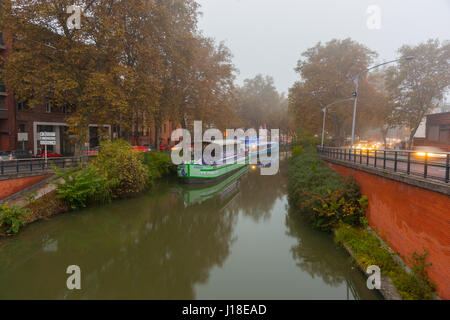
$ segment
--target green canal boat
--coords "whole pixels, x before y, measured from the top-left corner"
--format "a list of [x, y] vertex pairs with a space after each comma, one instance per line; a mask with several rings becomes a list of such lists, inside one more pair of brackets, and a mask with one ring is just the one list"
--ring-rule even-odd
[[[239, 141], [233, 140], [224, 140], [211, 143], [218, 145], [223, 149], [224, 159], [223, 163], [209, 165], [204, 163], [206, 159], [202, 159], [201, 163], [197, 163], [194, 161], [178, 165], [178, 176], [184, 183], [210, 183], [219, 181], [232, 175], [240, 169], [248, 165], [248, 157], [246, 156], [239, 158], [240, 151], [244, 151], [240, 153], [245, 155], [245, 144]], [[229, 145], [233, 145], [234, 152], [231, 154], [227, 154], [226, 150]], [[227, 162], [232, 162], [228, 164]]]

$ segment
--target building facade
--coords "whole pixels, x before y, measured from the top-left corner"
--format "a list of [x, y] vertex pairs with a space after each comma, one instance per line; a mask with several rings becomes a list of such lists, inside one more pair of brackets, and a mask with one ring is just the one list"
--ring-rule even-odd
[[[74, 155], [75, 147], [68, 132], [68, 127], [66, 123], [67, 118], [70, 114], [70, 110], [66, 107], [55, 107], [49, 102], [31, 107], [26, 102], [18, 101], [5, 82], [0, 78], [0, 151], [15, 150], [26, 150], [36, 155], [42, 152], [43, 148], [40, 143], [40, 132], [56, 132], [56, 145], [52, 146], [48, 146], [48, 152], [53, 152], [68, 156]], [[3, 58], [7, 59], [13, 49], [12, 42], [0, 32], [0, 53]], [[98, 145], [100, 139], [99, 134], [98, 125], [93, 124], [89, 126], [89, 147], [94, 147]], [[111, 137], [111, 126], [105, 125], [105, 130]]]
[[443, 150], [443, 151], [450, 152], [450, 112], [446, 112], [442, 113], [427, 115], [426, 120], [425, 138], [415, 138], [414, 143], [415, 146], [430, 146], [437, 147]]
[[174, 122], [170, 120], [164, 121], [159, 129], [159, 141], [157, 141], [156, 127], [154, 125], [150, 126], [142, 126], [137, 130], [133, 127], [134, 134], [129, 139], [131, 144], [138, 146], [149, 146], [156, 149], [158, 142], [159, 145], [164, 147], [169, 146], [173, 146], [175, 143], [171, 139], [172, 132], [181, 126], [177, 126]]

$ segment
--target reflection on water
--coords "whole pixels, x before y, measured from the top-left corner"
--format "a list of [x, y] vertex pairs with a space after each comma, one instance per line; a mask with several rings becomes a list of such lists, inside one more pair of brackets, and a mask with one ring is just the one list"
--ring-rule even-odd
[[[346, 254], [335, 247], [330, 237], [314, 230], [288, 210], [286, 191], [287, 184], [286, 169], [287, 162], [282, 161], [280, 174], [275, 176], [261, 176], [258, 170], [240, 170], [232, 178], [214, 186], [197, 187], [181, 186], [175, 181], [162, 182], [154, 191], [141, 197], [59, 216], [51, 220], [30, 225], [19, 236], [0, 242], [0, 299], [22, 298], [57, 299], [297, 299], [342, 299], [351, 298], [375, 299], [379, 296], [365, 288], [364, 276], [353, 269]], [[70, 291], [66, 289], [66, 267], [74, 264], [80, 266], [82, 273], [82, 291]]]

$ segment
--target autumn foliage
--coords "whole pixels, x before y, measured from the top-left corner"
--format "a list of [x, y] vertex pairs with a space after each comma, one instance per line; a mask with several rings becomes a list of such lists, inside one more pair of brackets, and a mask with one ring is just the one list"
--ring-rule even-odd
[[0, 29], [5, 31], [5, 35], [13, 39], [14, 49], [6, 60], [2, 62], [2, 76], [15, 96], [17, 102], [27, 102], [30, 107], [49, 102], [56, 108], [66, 108], [71, 111], [67, 121], [76, 139], [76, 144], [81, 147], [87, 140], [88, 124], [109, 124], [117, 129], [119, 138], [127, 138], [151, 126], [155, 126], [157, 135], [163, 122], [169, 119], [184, 126], [192, 119], [210, 122], [214, 119], [218, 127], [229, 125], [235, 117], [231, 96], [235, 69], [231, 62], [231, 52], [222, 44], [217, 44], [211, 39], [203, 36], [197, 28], [198, 4], [192, 0], [155, 1], [151, 0], [128, 0], [106, 1], [99, 0], [77, 1], [82, 10], [81, 29], [68, 29], [67, 22], [69, 15], [65, 9], [73, 4], [73, 0], [6, 0], [1, 2], [0, 19]]

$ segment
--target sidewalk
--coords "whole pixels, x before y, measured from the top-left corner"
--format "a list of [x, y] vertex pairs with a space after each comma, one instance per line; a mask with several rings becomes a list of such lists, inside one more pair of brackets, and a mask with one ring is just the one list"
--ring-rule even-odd
[[57, 180], [52, 177], [51, 178], [42, 182], [24, 191], [19, 193], [8, 201], [12, 204], [20, 207], [24, 207], [28, 203], [30, 196], [33, 196], [34, 201], [35, 200], [39, 199], [48, 194], [56, 190], [57, 186], [51, 183], [53, 181], [58, 181], [63, 182], [62, 178], [57, 179]]

